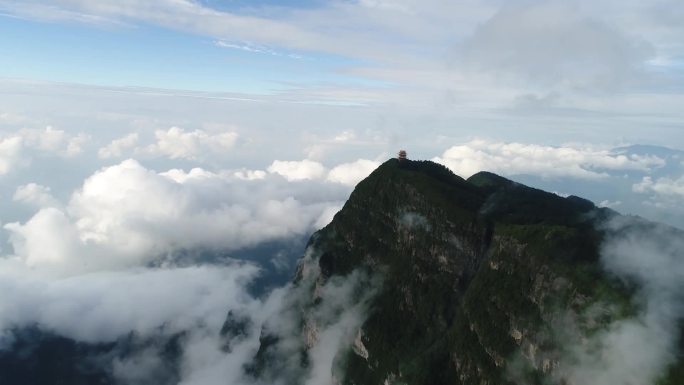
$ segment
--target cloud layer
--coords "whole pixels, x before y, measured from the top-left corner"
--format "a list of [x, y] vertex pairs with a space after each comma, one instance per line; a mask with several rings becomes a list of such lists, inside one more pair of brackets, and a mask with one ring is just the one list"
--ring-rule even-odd
[[609, 150], [594, 149], [590, 147], [570, 146], [559, 147], [543, 146], [534, 144], [493, 142], [482, 140], [474, 140], [465, 144], [452, 147], [445, 151], [442, 156], [432, 159], [444, 164], [457, 174], [466, 177], [483, 170], [508, 175], [532, 174], [544, 177], [566, 177], [586, 179], [593, 179], [607, 176], [607, 172], [636, 170], [646, 172], [664, 165], [666, 161], [656, 156], [627, 155], [615, 153]]
[[[45, 207], [24, 223], [10, 223], [6, 225], [15, 254], [30, 266], [89, 270], [103, 267], [136, 266], [182, 250], [202, 249], [213, 250], [235, 250], [268, 241], [303, 235], [311, 230], [328, 207], [338, 207], [337, 201], [303, 201], [269, 183], [257, 180], [246, 180], [196, 169], [186, 173], [176, 169], [163, 174], [147, 169], [135, 160], [126, 160], [119, 164], [102, 169], [85, 180], [81, 188], [74, 192], [65, 208]], [[42, 203], [51, 202], [45, 191], [36, 185], [29, 185], [17, 190], [18, 199]]]

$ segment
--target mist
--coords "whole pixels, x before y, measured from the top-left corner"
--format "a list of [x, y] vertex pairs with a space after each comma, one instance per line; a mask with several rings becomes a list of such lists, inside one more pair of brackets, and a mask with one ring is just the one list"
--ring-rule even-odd
[[[601, 263], [606, 272], [623, 282], [626, 286], [636, 288], [631, 300], [636, 311], [634, 315], [614, 321], [588, 338], [581, 334], [565, 333], [568, 344], [556, 377], [567, 380], [569, 384], [621, 385], [644, 384], [656, 384], [680, 355], [681, 321], [684, 317], [684, 231], [664, 225], [650, 222], [637, 217], [617, 216], [602, 225], [606, 237], [601, 248]], [[611, 312], [610, 304], [599, 304], [601, 312]]]

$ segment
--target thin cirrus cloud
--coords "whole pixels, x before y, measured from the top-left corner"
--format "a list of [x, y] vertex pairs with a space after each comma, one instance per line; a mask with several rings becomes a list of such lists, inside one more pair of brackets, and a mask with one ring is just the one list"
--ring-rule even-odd
[[[533, 87], [526, 86], [526, 91], [546, 92], [560, 88], [572, 94], [581, 88], [611, 90], [638, 83], [649, 80], [645, 69], [674, 66], [682, 46], [676, 36], [681, 32], [678, 24], [662, 22], [653, 29], [653, 20], [672, 18], [662, 9], [681, 10], [681, 5], [675, 1], [656, 4], [637, 2], [606, 2], [600, 5], [584, 0], [571, 3], [534, 1], [497, 4], [487, 1], [447, 2], [436, 0], [421, 3], [411, 0], [395, 2], [376, 1], [336, 2], [291, 8], [276, 5], [251, 6], [247, 12], [239, 6], [213, 8], [207, 3], [166, 1], [155, 2], [73, 1], [46, 5], [37, 1], [9, 1], [0, 2], [0, 8], [9, 14], [37, 19], [142, 24], [149, 24], [210, 37], [218, 46], [275, 56], [283, 49], [340, 55], [347, 59], [376, 63], [370, 66], [358, 65], [349, 71], [375, 79], [440, 91], [466, 91], [480, 86], [494, 90], [503, 85], [520, 88], [523, 82], [533, 82]], [[490, 77], [492, 69], [510, 76], [483, 82], [478, 74]], [[273, 7], [281, 11], [278, 17], [274, 17]], [[458, 84], [449, 81], [457, 78]]]

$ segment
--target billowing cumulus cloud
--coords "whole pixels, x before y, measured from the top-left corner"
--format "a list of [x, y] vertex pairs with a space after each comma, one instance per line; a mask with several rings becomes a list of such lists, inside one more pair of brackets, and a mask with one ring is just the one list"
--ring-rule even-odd
[[107, 145], [103, 147], [98, 150], [98, 156], [103, 159], [119, 157], [123, 156], [127, 150], [129, 150], [135, 147], [139, 139], [138, 133], [131, 133], [125, 136], [114, 140]]
[[[4, 226], [11, 234], [10, 240], [16, 255], [32, 266], [88, 270], [104, 267], [129, 266], [153, 260], [174, 251], [194, 248], [235, 250], [270, 240], [283, 239], [311, 231], [329, 207], [339, 207], [336, 201], [315, 200], [306, 202], [292, 196], [288, 190], [275, 188], [271, 181], [241, 179], [212, 173], [201, 169], [194, 169], [188, 173], [177, 170], [161, 173], [147, 169], [134, 160], [126, 160], [117, 165], [104, 168], [85, 180], [81, 188], [74, 193], [64, 209], [50, 207], [41, 209], [25, 223], [9, 223]], [[40, 188], [35, 186], [22, 188], [18, 196], [35, 200]]]
[[268, 168], [268, 172], [280, 175], [289, 181], [316, 180], [325, 180], [329, 182], [343, 184], [351, 187], [355, 185], [367, 176], [376, 168], [381, 164], [379, 162], [365, 159], [359, 159], [352, 162], [339, 164], [328, 170], [322, 163], [307, 159], [300, 161], [285, 161], [275, 160]]
[[[13, 252], [0, 258], [0, 289], [7, 295], [0, 303], [0, 349], [11, 349], [14, 331], [36, 325], [43, 331], [87, 343], [120, 342], [132, 338], [141, 342], [140, 348], [123, 356], [113, 355], [97, 358], [105, 370], [123, 383], [149, 380], [168, 369], [162, 344], [181, 333], [182, 358], [177, 362], [181, 384], [217, 384], [229, 379], [234, 383], [253, 383], [244, 377], [243, 365], [253, 357], [259, 344], [260, 326], [271, 313], [282, 307], [283, 288], [260, 300], [247, 289], [260, 272], [256, 265], [222, 256], [231, 251], [275, 240], [302, 236], [327, 223], [340, 206], [340, 201], [328, 199], [347, 195], [348, 188], [320, 181], [293, 183], [264, 171], [243, 169], [214, 172], [200, 168], [156, 172], [130, 159], [114, 165], [102, 168], [85, 179], [66, 202], [59, 202], [48, 187], [34, 182], [16, 187], [13, 199], [37, 210], [28, 220], [5, 225]], [[220, 331], [229, 310], [247, 316], [251, 321], [244, 337], [231, 342], [231, 351], [226, 351]], [[184, 259], [184, 255], [206, 250], [218, 258], [206, 260]]]
[[69, 134], [63, 130], [56, 129], [48, 125], [45, 129], [33, 129], [25, 128], [12, 132], [4, 134], [0, 131], [0, 175], [6, 174], [17, 168], [26, 166], [31, 163], [32, 158], [37, 155], [52, 156], [56, 156], [68, 158], [74, 157], [82, 153], [84, 145], [89, 142], [90, 138], [87, 134], [81, 133], [74, 135]]
[[48, 125], [44, 130], [32, 129], [23, 129], [18, 132], [22, 137], [27, 145], [44, 151], [58, 151], [63, 145], [67, 134], [62, 130], [55, 129]]
[[47, 126], [44, 130], [36, 129], [20, 129], [17, 133], [23, 140], [25, 146], [31, 148], [44, 152], [68, 157], [72, 157], [81, 153], [83, 149], [83, 145], [89, 141], [88, 135], [81, 133], [76, 135], [72, 135], [63, 130], [53, 128], [52, 126]]
[[641, 182], [633, 185], [633, 191], [640, 193], [650, 193], [667, 197], [680, 197], [684, 196], [684, 176], [676, 179], [664, 177], [654, 180], [650, 177], [644, 177]]
[[0, 175], [6, 174], [19, 165], [23, 161], [21, 157], [22, 147], [23, 145], [21, 137], [15, 136], [7, 138], [0, 139]]
[[364, 159], [360, 159], [350, 163], [341, 164], [331, 169], [328, 174], [327, 179], [330, 181], [353, 186], [369, 175], [371, 172], [379, 166], [379, 162]]
[[665, 161], [657, 156], [647, 155], [627, 155], [605, 150], [573, 146], [557, 147], [520, 143], [493, 142], [482, 140], [474, 140], [462, 145], [454, 146], [445, 151], [442, 156], [433, 158], [434, 161], [444, 164], [457, 174], [466, 177], [483, 170], [508, 175], [532, 174], [544, 177], [566, 177], [586, 179], [594, 179], [606, 176], [606, 171], [627, 170], [636, 170], [646, 172], [664, 165]]
[[268, 171], [282, 176], [289, 181], [320, 179], [326, 174], [326, 168], [321, 163], [314, 161], [306, 159], [300, 161], [286, 161], [276, 160], [269, 166]]
[[[172, 127], [167, 130], [159, 130], [155, 131], [156, 142], [148, 146], [142, 151], [157, 156], [164, 156], [174, 159], [196, 159], [202, 155], [207, 151], [214, 153], [227, 150], [234, 146], [239, 136], [236, 132], [224, 132], [215, 134], [211, 134], [201, 130], [187, 131], [178, 127]], [[129, 138], [125, 140], [130, 141], [134, 139]]]
[[18, 186], [13, 196], [13, 200], [19, 202], [36, 207], [44, 207], [55, 206], [59, 204], [57, 200], [50, 194], [50, 188], [45, 186], [34, 183], [29, 183], [29, 184]]

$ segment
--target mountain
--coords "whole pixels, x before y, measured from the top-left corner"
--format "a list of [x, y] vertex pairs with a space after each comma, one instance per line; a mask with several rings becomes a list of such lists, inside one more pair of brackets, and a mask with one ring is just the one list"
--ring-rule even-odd
[[[331, 223], [313, 235], [299, 264], [284, 310], [263, 326], [258, 353], [247, 371], [265, 383], [390, 385], [395, 384], [431, 385], [440, 384], [489, 385], [500, 384], [640, 384], [638, 376], [666, 385], [684, 384], [683, 340], [678, 342], [680, 316], [668, 318], [678, 329], [664, 340], [675, 339], [666, 359], [638, 369], [637, 377], [624, 379], [634, 368], [616, 369], [635, 348], [647, 351], [648, 346], [624, 345], [625, 349], [610, 350], [632, 320], [652, 306], [643, 299], [645, 283], [611, 272], [603, 255], [610, 251], [609, 246], [625, 234], [657, 234], [664, 243], [673, 238], [684, 239], [681, 231], [620, 214], [575, 196], [564, 197], [532, 188], [484, 171], [464, 180], [435, 162], [389, 159], [359, 184]], [[679, 258], [681, 250], [670, 250]]]
[[[106, 384], [115, 385], [223, 383], [246, 385], [538, 385], [684, 385], [684, 231], [619, 213], [575, 196], [562, 197], [483, 171], [465, 180], [433, 161], [387, 160], [356, 187], [329, 225], [311, 235], [290, 284], [268, 292], [283, 282], [282, 270], [268, 272], [249, 284], [249, 293], [261, 299], [248, 306], [230, 308], [221, 328], [171, 331], [161, 325], [156, 331], [142, 335], [134, 332], [103, 342], [75, 341], [38, 325], [23, 325], [0, 336], [0, 384]], [[285, 257], [286, 266], [299, 241], [264, 245], [234, 255], [268, 267], [274, 253]], [[223, 257], [200, 254], [184, 256], [182, 263], [210, 263]], [[191, 377], [193, 364], [217, 376]], [[235, 373], [239, 381], [224, 380]]]
[[[629, 145], [608, 150], [609, 155], [620, 162], [628, 161], [635, 165], [644, 162], [651, 164], [651, 167], [612, 168], [608, 165], [581, 165], [581, 167], [600, 177], [556, 177], [534, 173], [509, 173], [507, 177], [528, 185], [548, 191], [556, 192], [561, 195], [581, 193], [584, 198], [590, 199], [600, 206], [610, 207], [624, 213], [632, 214], [681, 228], [684, 228], [684, 206], [678, 204], [679, 196], [668, 191], [666, 185], [676, 185], [678, 178], [684, 174], [684, 151], [660, 146], [644, 145]], [[662, 184], [656, 188], [651, 188], [653, 184]]]

